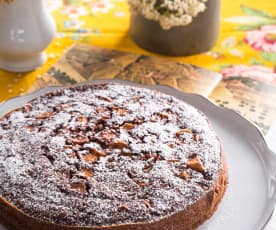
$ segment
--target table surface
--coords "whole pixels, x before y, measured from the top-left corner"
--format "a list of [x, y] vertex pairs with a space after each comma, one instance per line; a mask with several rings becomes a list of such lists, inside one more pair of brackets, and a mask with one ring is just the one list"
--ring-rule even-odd
[[[172, 58], [172, 59], [197, 65], [226, 74], [233, 73], [245, 74], [244, 71], [256, 78], [262, 78], [268, 81], [276, 83], [276, 74], [274, 70], [276, 59], [276, 16], [276, 2], [268, 0], [257, 1], [247, 0], [222, 0], [222, 19], [221, 34], [217, 45], [209, 52], [199, 55], [187, 57]], [[20, 73], [14, 74], [0, 71], [0, 101], [24, 93], [35, 82], [37, 78], [47, 70], [52, 64], [56, 62], [66, 49], [76, 42], [91, 44], [100, 46], [138, 53], [150, 53], [136, 46], [127, 33], [129, 25], [129, 14], [126, 0], [45, 0], [48, 8], [54, 17], [57, 23], [58, 34], [47, 50], [48, 60], [43, 66], [35, 71], [28, 73]]]
[[[216, 46], [209, 52], [188, 57], [170, 58], [179, 61], [193, 64], [219, 72], [226, 76], [230, 74], [249, 77], [263, 81], [276, 86], [276, 1], [266, 0], [259, 1], [245, 0], [222, 0], [222, 23], [220, 37]], [[131, 52], [154, 55], [138, 47], [128, 36], [129, 18], [129, 14], [126, 0], [45, 0], [48, 9], [54, 17], [57, 23], [58, 34], [46, 51], [48, 55], [48, 60], [43, 66], [32, 72], [26, 73], [10, 73], [0, 70], [0, 102], [9, 98], [25, 93], [42, 74], [44, 73], [61, 57], [68, 47], [77, 42], [89, 44]], [[267, 230], [276, 229], [276, 213], [267, 228]]]

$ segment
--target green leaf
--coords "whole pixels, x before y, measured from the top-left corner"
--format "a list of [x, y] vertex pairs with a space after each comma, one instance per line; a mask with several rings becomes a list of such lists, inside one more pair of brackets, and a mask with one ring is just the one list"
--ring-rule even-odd
[[241, 5], [241, 8], [243, 12], [247, 15], [253, 16], [257, 16], [266, 18], [273, 19], [276, 17], [271, 14], [257, 9], [256, 9], [243, 5]]
[[262, 58], [266, 60], [271, 62], [276, 63], [276, 53], [270, 52], [261, 52], [260, 55]]
[[256, 30], [260, 28], [262, 26], [259, 24], [256, 24], [252, 25], [244, 25], [237, 27], [237, 30], [243, 31], [247, 31]]
[[263, 26], [268, 25], [275, 25], [276, 23], [276, 18], [274, 19], [270, 19], [262, 18], [262, 20], [261, 21], [257, 23], [244, 25], [237, 27], [237, 30], [244, 31], [246, 31], [257, 30]]
[[256, 58], [252, 58], [249, 60], [249, 64], [252, 65], [263, 65], [263, 63], [257, 59]]
[[216, 66], [219, 68], [222, 69], [226, 68], [229, 68], [233, 66], [233, 64], [221, 64]]

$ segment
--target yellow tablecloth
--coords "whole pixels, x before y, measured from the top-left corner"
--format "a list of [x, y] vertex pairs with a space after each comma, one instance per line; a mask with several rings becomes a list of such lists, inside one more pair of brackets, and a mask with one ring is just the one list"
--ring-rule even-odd
[[[245, 0], [222, 0], [222, 25], [220, 38], [216, 46], [209, 52], [202, 54], [188, 57], [172, 58], [183, 62], [187, 62], [221, 72], [226, 76], [230, 74], [235, 75], [248, 75], [254, 78], [261, 78], [276, 85], [276, 72], [274, 68], [276, 61], [276, 1], [266, 0], [259, 1]], [[0, 70], [0, 101], [24, 93], [36, 80], [43, 73], [64, 53], [66, 49], [76, 42], [80, 42], [137, 53], [149, 53], [139, 47], [128, 37], [129, 15], [126, 0], [45, 0], [48, 8], [56, 20], [58, 32], [57, 36], [47, 50], [48, 60], [43, 66], [35, 71], [28, 73], [9, 73]]]

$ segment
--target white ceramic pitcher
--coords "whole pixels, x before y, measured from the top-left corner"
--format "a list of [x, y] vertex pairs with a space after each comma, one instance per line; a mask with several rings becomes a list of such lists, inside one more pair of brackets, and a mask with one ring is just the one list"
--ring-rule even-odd
[[51, 42], [55, 35], [55, 23], [53, 19], [46, 9], [43, 0], [15, 0], [10, 3], [0, 3], [0, 69], [2, 69], [14, 72], [24, 72], [33, 70], [43, 64], [47, 59], [44, 50]]

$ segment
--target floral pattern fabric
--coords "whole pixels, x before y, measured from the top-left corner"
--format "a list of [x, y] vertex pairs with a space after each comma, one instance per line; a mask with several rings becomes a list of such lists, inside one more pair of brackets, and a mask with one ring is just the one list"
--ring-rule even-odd
[[[225, 78], [238, 75], [260, 80], [272, 84], [276, 85], [276, 2], [267, 0], [259, 1], [241, 0], [239, 1], [222, 1], [222, 8], [221, 31], [220, 38], [215, 47], [208, 52], [194, 56], [173, 58], [172, 59], [193, 64], [216, 71], [221, 72]], [[41, 74], [48, 70], [53, 63], [56, 62], [63, 53], [76, 42], [89, 44], [131, 52], [148, 54], [150, 53], [140, 48], [132, 41], [128, 35], [129, 21], [129, 12], [126, 0], [45, 0], [46, 7], [51, 13], [55, 19], [57, 24], [57, 36], [47, 50], [48, 60], [41, 68], [29, 73], [11, 73], [0, 71], [0, 101], [26, 92]]]

